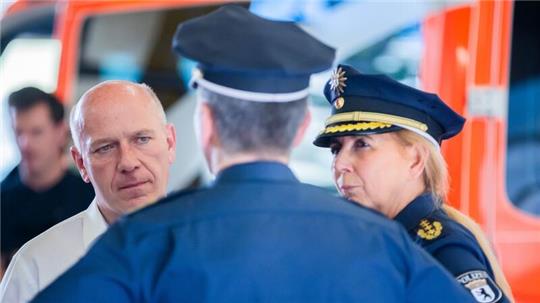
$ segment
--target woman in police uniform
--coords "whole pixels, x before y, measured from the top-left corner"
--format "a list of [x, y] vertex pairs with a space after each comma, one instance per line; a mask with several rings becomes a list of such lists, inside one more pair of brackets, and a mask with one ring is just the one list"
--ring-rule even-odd
[[325, 86], [325, 97], [333, 105], [332, 114], [326, 121], [325, 128], [313, 143], [320, 147], [329, 147], [334, 157], [332, 168], [336, 187], [343, 196], [364, 206], [375, 209], [404, 226], [413, 240], [423, 247], [456, 277], [459, 283], [468, 289], [478, 302], [513, 302], [511, 292], [487, 240], [476, 223], [444, 202], [448, 189], [448, 175], [445, 162], [440, 151], [440, 142], [459, 133], [463, 127], [464, 119], [447, 106], [438, 96], [409, 87], [382, 75], [364, 75], [348, 66], [340, 65]]

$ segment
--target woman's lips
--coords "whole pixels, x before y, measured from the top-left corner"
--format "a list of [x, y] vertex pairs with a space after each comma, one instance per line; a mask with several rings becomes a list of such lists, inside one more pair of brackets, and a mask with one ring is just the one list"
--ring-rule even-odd
[[339, 187], [339, 189], [340, 193], [345, 197], [350, 199], [353, 195], [358, 186], [354, 185], [343, 185]]
[[357, 187], [358, 186], [352, 185], [342, 185], [341, 187], [340, 185], [340, 190], [343, 191], [349, 191]]

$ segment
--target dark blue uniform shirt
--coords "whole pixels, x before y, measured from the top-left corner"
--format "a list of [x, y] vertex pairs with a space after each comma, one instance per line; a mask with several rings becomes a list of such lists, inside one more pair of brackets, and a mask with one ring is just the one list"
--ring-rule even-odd
[[399, 222], [405, 227], [412, 239], [427, 251], [455, 276], [458, 281], [469, 291], [478, 302], [509, 302], [503, 293], [493, 280], [494, 275], [489, 262], [474, 236], [471, 232], [459, 223], [449, 217], [441, 208], [437, 207], [430, 193], [418, 197], [403, 209], [394, 219]]
[[79, 262], [40, 294], [33, 302], [266, 302], [472, 302], [470, 295], [431, 257], [411, 241], [401, 226], [371, 211], [331, 195], [320, 188], [300, 183], [285, 165], [269, 162], [256, 162], [230, 167], [222, 172], [210, 188], [192, 192], [175, 194], [156, 204], [134, 214], [114, 225]]

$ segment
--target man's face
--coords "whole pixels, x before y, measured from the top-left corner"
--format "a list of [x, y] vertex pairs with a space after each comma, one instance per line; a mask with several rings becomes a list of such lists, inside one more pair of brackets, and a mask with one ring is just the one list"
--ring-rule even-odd
[[58, 165], [58, 162], [61, 158], [62, 149], [66, 141], [66, 130], [64, 122], [56, 123], [52, 120], [50, 110], [46, 104], [40, 103], [24, 111], [11, 110], [12, 125], [15, 133], [16, 140], [21, 156], [20, 168], [24, 170], [29, 175], [44, 175], [52, 165]]
[[95, 190], [98, 203], [103, 212], [113, 213], [118, 216], [125, 214], [154, 202], [166, 194], [169, 167], [174, 159], [175, 151], [175, 133], [172, 125], [166, 125], [160, 116], [156, 106], [148, 94], [140, 89], [126, 91], [115, 89], [114, 85], [109, 91], [96, 97], [83, 108], [82, 112], [83, 126], [79, 139], [81, 151], [79, 161], [75, 151], [74, 158], [85, 181], [92, 183]]

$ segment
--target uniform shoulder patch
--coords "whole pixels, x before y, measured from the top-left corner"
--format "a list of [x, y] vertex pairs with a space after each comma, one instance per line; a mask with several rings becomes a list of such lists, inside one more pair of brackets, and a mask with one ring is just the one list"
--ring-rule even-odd
[[457, 277], [458, 282], [464, 286], [465, 288], [469, 290], [477, 302], [486, 303], [492, 303], [497, 302], [501, 299], [502, 295], [501, 291], [491, 278], [485, 271], [481, 270], [476, 270], [467, 272]]
[[418, 225], [417, 234], [420, 238], [427, 240], [432, 240], [438, 238], [441, 234], [443, 229], [443, 225], [438, 221], [430, 220], [426, 219], [422, 219]]

